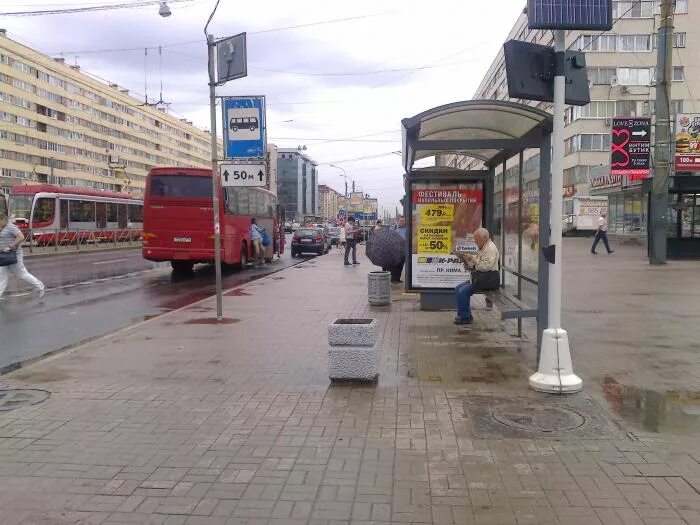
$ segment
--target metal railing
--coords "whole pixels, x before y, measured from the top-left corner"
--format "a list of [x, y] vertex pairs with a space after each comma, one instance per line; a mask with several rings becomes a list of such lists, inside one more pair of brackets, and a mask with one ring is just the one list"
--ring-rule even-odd
[[65, 252], [74, 247], [76, 251], [95, 249], [110, 247], [116, 248], [121, 247], [133, 247], [140, 246], [142, 231], [134, 229], [115, 229], [93, 230], [67, 229], [42, 230], [36, 233], [31, 229], [27, 232], [24, 245], [30, 254], [37, 252], [58, 252], [60, 248], [66, 248]]

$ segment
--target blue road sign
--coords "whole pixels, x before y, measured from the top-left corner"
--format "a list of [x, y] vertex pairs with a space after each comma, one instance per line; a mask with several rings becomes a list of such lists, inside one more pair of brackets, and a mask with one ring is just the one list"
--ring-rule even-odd
[[265, 102], [264, 96], [256, 96], [252, 97], [224, 97], [222, 106], [223, 110], [224, 150], [224, 158], [261, 158], [265, 156], [266, 150], [266, 135]]
[[570, 29], [609, 30], [613, 27], [612, 8], [612, 0], [528, 0], [527, 8], [528, 22], [528, 27], [532, 29]]
[[337, 214], [338, 218], [345, 217], [345, 210], [342, 208], [340, 208]]

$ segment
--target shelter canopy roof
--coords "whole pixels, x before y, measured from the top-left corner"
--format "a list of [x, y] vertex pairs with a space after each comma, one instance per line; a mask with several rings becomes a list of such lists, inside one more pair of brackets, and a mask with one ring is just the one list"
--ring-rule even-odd
[[453, 103], [430, 109], [413, 117], [402, 120], [403, 162], [406, 173], [410, 172], [416, 160], [440, 154], [451, 153], [470, 156], [481, 160], [489, 166], [497, 164], [523, 149], [540, 147], [543, 134], [552, 133], [552, 116], [548, 112], [526, 105], [509, 101], [487, 100], [472, 100]]

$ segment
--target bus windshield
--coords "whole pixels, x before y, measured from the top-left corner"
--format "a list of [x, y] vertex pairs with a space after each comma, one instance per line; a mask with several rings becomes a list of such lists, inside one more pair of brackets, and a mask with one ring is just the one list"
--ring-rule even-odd
[[27, 220], [29, 219], [32, 202], [32, 196], [28, 195], [10, 195], [9, 202], [9, 215], [17, 219], [23, 219]]
[[151, 175], [150, 196], [160, 197], [189, 198], [197, 199], [212, 198], [212, 179], [208, 177], [185, 175]]

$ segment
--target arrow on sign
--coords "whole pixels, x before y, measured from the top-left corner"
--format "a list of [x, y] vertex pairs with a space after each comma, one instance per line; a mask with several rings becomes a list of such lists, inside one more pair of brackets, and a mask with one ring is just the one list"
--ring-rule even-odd
[[641, 136], [643, 137], [647, 135], [648, 134], [645, 129], [640, 131], [635, 131], [631, 134], [634, 136]]
[[264, 177], [264, 174], [262, 170], [260, 170], [258, 174], [259, 180], [262, 181], [263, 181]]
[[228, 170], [225, 170], [222, 175], [224, 179], [225, 182], [228, 182], [229, 175]]

